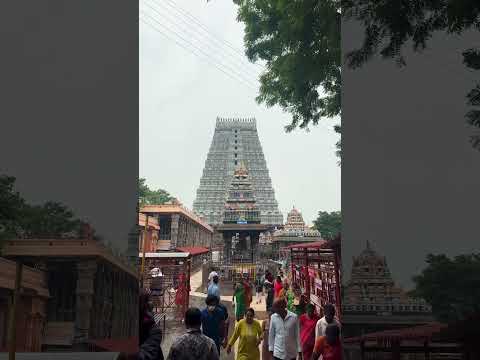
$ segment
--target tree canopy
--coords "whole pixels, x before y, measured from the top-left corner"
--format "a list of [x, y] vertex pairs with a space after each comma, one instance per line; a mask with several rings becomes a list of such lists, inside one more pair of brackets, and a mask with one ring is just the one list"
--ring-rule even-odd
[[15, 189], [15, 178], [10, 176], [0, 175], [0, 224], [2, 224], [0, 231], [0, 239], [5, 239], [14, 237], [37, 238], [52, 238], [61, 237], [65, 234], [74, 232], [78, 234], [81, 230], [83, 222], [75, 218], [74, 213], [63, 204], [56, 202], [47, 202], [42, 205], [29, 205]]
[[60, 237], [64, 234], [72, 232], [78, 233], [81, 229], [82, 222], [74, 217], [74, 213], [63, 204], [49, 201], [42, 205], [25, 207], [23, 217], [20, 221], [23, 236], [28, 238], [32, 237], [43, 238], [53, 238]]
[[448, 323], [462, 321], [480, 315], [480, 254], [472, 254], [456, 256], [453, 260], [445, 255], [435, 255], [429, 254], [426, 260], [427, 266], [420, 275], [414, 277], [415, 288], [412, 292], [413, 295], [423, 298], [431, 305], [434, 316], [440, 321], [444, 321]]
[[[292, 122], [285, 127], [288, 132], [298, 127], [308, 129], [309, 124], [317, 124], [321, 118], [330, 118], [341, 114], [341, 47], [340, 40], [341, 26], [340, 1], [332, 0], [299, 0], [295, 1], [281, 0], [233, 0], [238, 6], [237, 20], [245, 24], [245, 33], [244, 40], [247, 56], [252, 63], [262, 59], [266, 64], [266, 69], [260, 77], [260, 88], [257, 102], [265, 104], [269, 107], [277, 105], [292, 115]], [[336, 125], [335, 130], [340, 133], [341, 127]], [[339, 141], [336, 145], [340, 151], [341, 145]]]
[[340, 234], [341, 230], [341, 212], [339, 211], [330, 212], [320, 211], [317, 218], [314, 222], [314, 226], [320, 233], [323, 239], [328, 240], [335, 240], [336, 236]]
[[146, 179], [142, 178], [138, 178], [138, 191], [139, 201], [140, 205], [153, 204], [163, 204], [167, 202], [175, 200], [175, 198], [171, 196], [168, 192], [162, 189], [151, 190], [146, 183]]
[[4, 239], [15, 235], [19, 230], [23, 212], [26, 205], [24, 200], [14, 188], [15, 181], [15, 177], [5, 176], [0, 176], [0, 239]]
[[[364, 26], [365, 36], [361, 47], [346, 54], [347, 65], [353, 68], [359, 67], [371, 60], [374, 55], [378, 54], [383, 58], [395, 60], [400, 67], [406, 65], [402, 50], [406, 44], [411, 43], [415, 52], [426, 48], [431, 37], [436, 31], [443, 31], [449, 34], [461, 34], [469, 30], [480, 31], [480, 2], [471, 0], [415, 1], [406, 1], [388, 0], [384, 1], [368, 0], [345, 0], [342, 4], [342, 11], [345, 19], [354, 19], [360, 21]], [[476, 85], [467, 95], [467, 104], [473, 108], [466, 115], [467, 122], [476, 129], [480, 129], [480, 85], [478, 81]], [[480, 70], [480, 49], [470, 48], [463, 51], [464, 65], [473, 70]], [[471, 143], [475, 148], [480, 149], [480, 137], [478, 133], [471, 136]]]

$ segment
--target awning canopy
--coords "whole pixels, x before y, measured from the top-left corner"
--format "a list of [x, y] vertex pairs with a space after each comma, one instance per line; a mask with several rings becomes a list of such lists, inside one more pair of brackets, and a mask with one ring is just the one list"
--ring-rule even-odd
[[327, 240], [320, 240], [322, 241], [307, 242], [298, 244], [294, 244], [284, 247], [282, 247], [282, 250], [297, 249], [314, 249], [327, 248], [329, 244]]
[[176, 251], [187, 253], [189, 253], [193, 256], [196, 256], [210, 252], [211, 251], [207, 248], [203, 247], [179, 247], [175, 249], [177, 250]]

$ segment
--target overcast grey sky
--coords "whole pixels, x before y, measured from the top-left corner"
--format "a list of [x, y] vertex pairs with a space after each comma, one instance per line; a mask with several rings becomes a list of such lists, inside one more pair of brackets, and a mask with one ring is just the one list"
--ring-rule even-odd
[[[343, 157], [342, 212], [342, 257], [345, 276], [349, 277], [352, 256], [358, 255], [366, 246], [366, 239], [382, 255], [386, 256], [392, 275], [400, 286], [407, 288], [413, 286], [412, 276], [420, 273], [426, 266], [425, 258], [428, 253], [454, 255], [478, 252], [478, 206], [480, 199], [478, 188], [480, 173], [479, 161], [480, 155], [468, 142], [473, 128], [466, 124], [465, 115], [471, 108], [466, 105], [466, 95], [475, 85], [479, 75], [466, 68], [462, 62], [462, 52], [478, 44], [478, 32], [472, 31], [458, 36], [437, 32], [429, 39], [427, 49], [419, 54], [406, 45], [403, 51], [407, 65], [399, 68], [392, 60], [381, 60], [377, 55], [362, 68], [353, 70], [345, 66], [342, 70]], [[342, 26], [342, 53], [347, 53], [361, 44], [363, 31], [358, 23], [344, 22]]]
[[[320, 210], [331, 211], [341, 209], [341, 184], [340, 171], [335, 154], [335, 144], [339, 138], [332, 128], [340, 119], [328, 119], [307, 133], [302, 129], [288, 134], [283, 129], [290, 121], [290, 115], [279, 108], [267, 108], [254, 102], [258, 89], [258, 81], [254, 79], [260, 70], [258, 66], [248, 64], [245, 56], [235, 52], [227, 45], [219, 40], [226, 41], [243, 52], [243, 25], [236, 21], [236, 7], [231, 1], [179, 0], [141, 0], [140, 5], [140, 18], [147, 22], [140, 21], [140, 79], [139, 176], [146, 178], [150, 188], [164, 188], [191, 209], [213, 134], [216, 117], [255, 117], [261, 142], [280, 209], [285, 215], [294, 204], [303, 214], [306, 223], [312, 223]], [[237, 79], [232, 79], [212, 64], [212, 57], [221, 69]], [[200, 24], [206, 27], [217, 39], [208, 36]], [[246, 85], [246, 81], [254, 85], [253, 89]], [[195, 17], [196, 21], [191, 18], [184, 10]], [[196, 56], [186, 49], [196, 51]], [[239, 75], [246, 80], [238, 80]], [[211, 57], [207, 61], [205, 54]]]

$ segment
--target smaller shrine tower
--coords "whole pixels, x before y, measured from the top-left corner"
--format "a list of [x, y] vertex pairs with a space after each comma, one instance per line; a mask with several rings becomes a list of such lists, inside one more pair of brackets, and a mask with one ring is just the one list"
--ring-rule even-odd
[[322, 241], [323, 240], [319, 231], [308, 227], [305, 223], [301, 212], [293, 206], [292, 210], [287, 214], [287, 221], [283, 229], [274, 231], [272, 245], [273, 243], [273, 251], [274, 257], [280, 256], [280, 248], [299, 243]]
[[351, 272], [351, 278], [343, 289], [343, 321], [345, 325], [345, 333], [349, 336], [356, 336], [370, 332], [425, 324], [432, 321], [431, 306], [422, 299], [409, 296], [407, 292], [396, 286], [391, 274], [385, 257], [378, 254], [372, 247], [368, 240], [366, 246], [359, 256], [353, 258], [353, 264]]
[[249, 175], [249, 171], [244, 161], [240, 161], [233, 173], [227, 192], [222, 217], [222, 223], [214, 226], [215, 236], [215, 244], [217, 248], [223, 248], [223, 257], [232, 263], [255, 263], [258, 259], [259, 241], [261, 234], [272, 231], [273, 225], [262, 224], [261, 219], [261, 212], [257, 205], [253, 183]]
[[225, 206], [223, 223], [226, 224], [232, 223], [239, 224], [260, 224], [260, 212], [256, 206], [256, 202], [252, 185], [250, 180], [248, 171], [243, 161], [242, 161], [239, 166], [235, 169], [234, 174], [228, 193], [228, 197]]

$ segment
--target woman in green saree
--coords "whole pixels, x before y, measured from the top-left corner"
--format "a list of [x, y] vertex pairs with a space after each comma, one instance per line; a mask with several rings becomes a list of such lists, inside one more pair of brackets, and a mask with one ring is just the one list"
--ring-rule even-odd
[[245, 313], [246, 309], [245, 298], [245, 290], [243, 285], [239, 280], [236, 284], [236, 285], [232, 300], [235, 304], [235, 316], [237, 321], [239, 321], [244, 318]]

